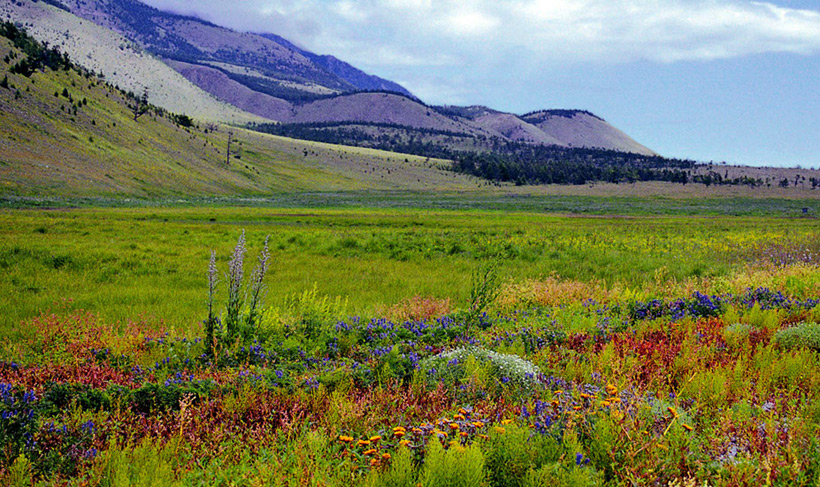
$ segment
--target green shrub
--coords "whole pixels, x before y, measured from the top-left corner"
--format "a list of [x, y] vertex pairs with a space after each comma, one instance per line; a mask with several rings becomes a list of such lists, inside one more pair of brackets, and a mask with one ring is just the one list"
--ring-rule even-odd
[[120, 487], [133, 486], [137, 487], [170, 486], [181, 485], [175, 479], [173, 466], [170, 459], [171, 453], [156, 446], [146, 440], [132, 449], [127, 447], [122, 448], [112, 443], [107, 450], [102, 452], [96, 460], [92, 472], [93, 484], [102, 487]]
[[431, 441], [428, 445], [421, 474], [420, 483], [423, 487], [461, 487], [484, 486], [486, 478], [485, 465], [485, 458], [479, 446], [473, 445], [467, 447], [455, 446], [446, 451], [438, 441]]
[[775, 335], [774, 340], [777, 345], [784, 349], [807, 348], [814, 350], [820, 351], [820, 323], [802, 323], [792, 327], [780, 330]]
[[213, 383], [206, 381], [198, 381], [183, 385], [172, 384], [166, 385], [162, 385], [151, 383], [147, 383], [132, 392], [130, 396], [134, 410], [139, 412], [148, 414], [153, 412], [164, 411], [175, 411], [179, 409], [180, 405], [180, 400], [187, 395], [191, 395], [195, 398], [207, 397], [213, 387]]
[[745, 344], [751, 332], [755, 329], [753, 326], [746, 323], [734, 323], [729, 325], [724, 329], [723, 334], [724, 339], [727, 345], [731, 349], [739, 349]]
[[563, 452], [562, 447], [554, 437], [547, 435], [533, 434], [530, 429], [512, 424], [504, 427], [503, 432], [497, 431], [484, 445], [488, 472], [490, 484], [494, 486], [517, 486], [524, 485], [524, 479], [529, 468], [536, 468], [547, 463], [557, 461]]
[[6, 485], [10, 487], [27, 487], [33, 485], [32, 478], [33, 473], [32, 464], [22, 452], [14, 461], [12, 465], [11, 465], [5, 478], [1, 477], [0, 478], [6, 481]]
[[526, 475], [521, 483], [522, 487], [587, 487], [600, 486], [604, 485], [602, 475], [593, 468], [588, 466], [575, 466], [568, 468], [558, 463], [545, 464], [539, 468], [532, 468], [528, 470]]
[[416, 485], [416, 473], [413, 467], [413, 460], [410, 448], [400, 448], [393, 457], [389, 468], [381, 472], [377, 470], [372, 470], [366, 481], [365, 485], [369, 487], [411, 487]]

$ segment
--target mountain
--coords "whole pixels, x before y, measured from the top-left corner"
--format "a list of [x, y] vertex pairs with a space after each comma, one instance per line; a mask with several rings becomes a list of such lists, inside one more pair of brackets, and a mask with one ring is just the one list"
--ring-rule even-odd
[[[17, 197], [45, 198], [56, 197], [142, 197], [262, 196], [293, 191], [418, 190], [434, 187], [461, 191], [477, 187], [478, 180], [438, 168], [438, 164], [421, 157], [403, 156], [366, 149], [333, 146], [272, 136], [211, 123], [192, 124], [190, 119], [153, 106], [134, 120], [134, 98], [87, 70], [81, 69], [51, 48], [45, 49], [19, 35], [6, 37], [8, 24], [0, 23], [0, 194], [0, 198]], [[229, 131], [232, 142], [230, 158], [227, 153]]]
[[[655, 153], [591, 112], [576, 110], [543, 110], [520, 116], [483, 107], [428, 106], [397, 84], [366, 73], [331, 56], [316, 55], [275, 34], [238, 32], [192, 17], [162, 11], [133, 0], [48, 0], [64, 9], [39, 1], [19, 0], [2, 9], [8, 17], [29, 25], [36, 37], [59, 45], [86, 67], [104, 73], [111, 81], [137, 94], [146, 88], [151, 101], [172, 111], [183, 111], [198, 118], [238, 123], [272, 121], [295, 125], [342, 124], [375, 136], [399, 138], [399, 147], [406, 142], [445, 145], [451, 149], [492, 150], [500, 144], [515, 143], [573, 148], [597, 148], [651, 156]], [[217, 101], [230, 106], [222, 115], [212, 105]], [[194, 95], [191, 85], [211, 96]], [[347, 142], [358, 137], [333, 137]], [[187, 94], [183, 97], [174, 95], [177, 91]], [[322, 131], [339, 130], [323, 126]], [[289, 133], [301, 133], [297, 127]], [[140, 69], [128, 68], [139, 63]]]
[[260, 72], [262, 77], [275, 84], [286, 87], [306, 88], [313, 85], [323, 86], [337, 93], [368, 90], [388, 90], [410, 95], [408, 91], [399, 85], [365, 73], [331, 56], [320, 56], [302, 49], [276, 35], [266, 34], [240, 33], [197, 18], [162, 11], [135, 0], [62, 0], [63, 4], [75, 14], [115, 31], [131, 39], [158, 56], [198, 64], [219, 63], [226, 71], [248, 67]]
[[152, 103], [171, 111], [206, 120], [219, 120], [232, 123], [245, 123], [261, 119], [224, 102], [193, 84], [160, 60], [148, 53], [133, 42], [106, 28], [78, 17], [66, 11], [45, 3], [26, 1], [0, 2], [0, 19], [4, 18], [21, 24], [36, 38], [69, 54], [71, 58], [88, 70], [104, 74], [105, 79], [125, 90], [139, 94], [146, 90]]
[[259, 35], [299, 52], [319, 66], [341, 78], [360, 90], [369, 91], [385, 91], [398, 93], [413, 97], [409, 91], [397, 83], [383, 79], [377, 76], [370, 75], [330, 55], [318, 55], [300, 48], [289, 41], [275, 34], [265, 33]]

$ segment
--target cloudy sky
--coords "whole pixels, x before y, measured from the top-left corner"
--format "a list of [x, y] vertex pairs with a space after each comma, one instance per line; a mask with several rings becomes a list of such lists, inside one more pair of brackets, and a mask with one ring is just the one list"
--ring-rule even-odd
[[430, 104], [481, 104], [522, 114], [541, 108], [576, 108], [590, 110], [630, 134], [633, 138], [666, 156], [757, 165], [820, 166], [820, 3], [816, 0], [364, 0], [142, 0], [154, 6], [196, 16], [237, 30], [276, 33], [314, 52], [333, 55], [371, 73], [396, 81]]

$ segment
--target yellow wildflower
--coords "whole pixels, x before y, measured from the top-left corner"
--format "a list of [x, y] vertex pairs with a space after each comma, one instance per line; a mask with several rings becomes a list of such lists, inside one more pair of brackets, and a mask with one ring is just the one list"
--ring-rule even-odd
[[610, 395], [612, 396], [617, 395], [618, 391], [617, 387], [612, 384], [608, 384], [605, 388], [606, 392]]
[[505, 419], [501, 421], [502, 426], [503, 425], [507, 425], [511, 423], [512, 423], [512, 419]]
[[451, 423], [450, 422], [449, 427], [454, 430], [458, 430], [459, 429], [459, 425], [456, 423]]
[[399, 443], [400, 446], [406, 446], [410, 444], [410, 441], [408, 440], [401, 440]]
[[497, 426], [494, 428], [496, 432], [500, 434], [504, 434], [506, 432], [505, 428], [498, 426]]
[[368, 456], [373, 454], [376, 453], [376, 449], [372, 449], [372, 448], [363, 452], [364, 455]]
[[390, 453], [385, 452], [385, 453], [382, 454], [382, 459], [385, 460], [389, 460], [391, 457]]
[[360, 446], [366, 446], [370, 445], [370, 441], [366, 440], [358, 440], [357, 445]]
[[344, 435], [342, 435], [338, 438], [340, 442], [345, 443], [349, 443], [353, 441], [353, 437]]
[[394, 431], [393, 436], [397, 438], [400, 438], [404, 436], [406, 432], [399, 430], [396, 431]]

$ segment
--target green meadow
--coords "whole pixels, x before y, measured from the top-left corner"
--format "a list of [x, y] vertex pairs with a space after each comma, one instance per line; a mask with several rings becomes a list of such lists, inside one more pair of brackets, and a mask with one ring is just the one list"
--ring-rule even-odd
[[278, 304], [290, 296], [316, 287], [320, 294], [346, 299], [350, 314], [372, 315], [375, 310], [415, 296], [433, 297], [463, 304], [469, 295], [471, 273], [480, 263], [499, 260], [499, 276], [507, 283], [550, 277], [597, 283], [604, 287], [638, 289], [657, 280], [678, 281], [727, 276], [744, 266], [749, 249], [781, 242], [805, 242], [817, 236], [816, 220], [757, 217], [656, 216], [608, 217], [565, 216], [541, 213], [481, 210], [395, 209], [233, 208], [213, 207], [29, 210], [6, 210], [0, 213], [0, 290], [5, 297], [0, 305], [3, 335], [13, 334], [23, 320], [52, 309], [85, 309], [117, 322], [141, 318], [186, 330], [195, 330], [203, 318], [208, 257], [212, 248], [223, 261], [242, 230], [246, 232], [250, 252], [260, 252], [265, 237], [270, 235], [271, 269], [266, 279], [269, 303]]

